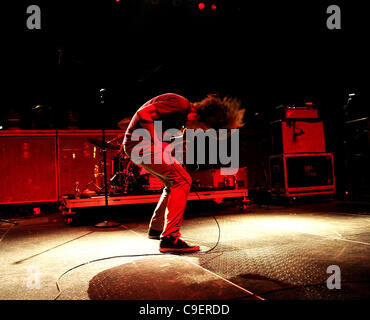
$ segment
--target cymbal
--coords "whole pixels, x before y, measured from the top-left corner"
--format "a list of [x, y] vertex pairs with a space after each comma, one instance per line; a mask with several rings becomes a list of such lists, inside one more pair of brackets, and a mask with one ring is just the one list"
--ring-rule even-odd
[[119, 150], [121, 146], [113, 144], [109, 142], [102, 141], [104, 140], [94, 139], [88, 139], [88, 143], [89, 142], [94, 145], [102, 149], [106, 148], [107, 149], [115, 150]]
[[122, 129], [126, 129], [129, 124], [131, 120], [131, 117], [127, 117], [118, 122], [117, 126]]

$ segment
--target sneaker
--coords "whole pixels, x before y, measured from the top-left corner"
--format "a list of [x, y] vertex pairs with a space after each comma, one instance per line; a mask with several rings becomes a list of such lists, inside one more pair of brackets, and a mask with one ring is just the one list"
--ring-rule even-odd
[[172, 237], [166, 237], [161, 239], [160, 243], [160, 247], [159, 251], [163, 253], [168, 252], [180, 252], [178, 253], [185, 252], [192, 252], [199, 251], [201, 247], [197, 246], [190, 246], [180, 239], [176, 239]]
[[149, 228], [148, 233], [148, 237], [149, 239], [153, 239], [160, 240], [160, 236], [162, 232], [162, 230], [160, 231]]

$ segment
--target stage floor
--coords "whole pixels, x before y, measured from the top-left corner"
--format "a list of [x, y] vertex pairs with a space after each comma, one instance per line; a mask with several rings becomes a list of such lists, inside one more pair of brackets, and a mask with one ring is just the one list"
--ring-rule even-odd
[[[251, 205], [245, 213], [236, 208], [225, 206], [221, 209], [189, 208], [185, 215], [182, 231], [183, 239], [193, 244], [199, 244], [204, 252], [216, 245], [219, 233], [218, 227], [212, 215], [215, 215], [220, 227], [220, 242], [211, 252], [182, 255], [158, 254], [158, 240], [150, 240], [145, 236], [152, 206], [122, 207], [122, 215], [116, 212], [114, 216], [121, 224], [118, 228], [97, 229], [92, 222], [83, 218], [75, 225], [66, 225], [58, 212], [43, 213], [37, 217], [9, 218], [20, 223], [16, 226], [0, 222], [0, 300], [7, 300], [65, 300], [318, 300], [353, 300], [370, 298], [370, 209], [336, 202], [315, 204], [302, 204], [291, 207], [279, 206], [261, 207]], [[333, 271], [327, 274], [328, 266], [339, 266], [340, 274], [340, 289], [328, 289], [327, 282]], [[145, 256], [125, 257], [120, 256], [145, 254]], [[93, 219], [100, 218], [98, 213]], [[59, 289], [55, 286], [58, 279]]]

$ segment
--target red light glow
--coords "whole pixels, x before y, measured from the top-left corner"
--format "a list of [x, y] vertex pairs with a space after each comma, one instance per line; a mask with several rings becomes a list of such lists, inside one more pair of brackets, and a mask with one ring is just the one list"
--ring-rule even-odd
[[305, 102], [305, 105], [313, 105], [313, 102]]
[[201, 10], [203, 10], [205, 8], [205, 4], [201, 2], [198, 4], [198, 8]]
[[216, 8], [217, 8], [215, 4], [212, 4], [211, 7], [212, 10], [216, 10]]

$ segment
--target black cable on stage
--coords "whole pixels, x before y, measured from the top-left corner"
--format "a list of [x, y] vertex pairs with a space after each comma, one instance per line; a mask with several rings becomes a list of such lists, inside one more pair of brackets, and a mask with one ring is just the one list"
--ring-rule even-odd
[[[60, 275], [56, 282], [57, 290], [58, 288], [58, 293], [54, 299], [54, 301], [58, 299], [62, 292], [59, 285], [59, 280], [66, 274], [73, 270], [88, 264], [100, 261], [112, 259], [117, 258], [137, 257], [152, 256], [156, 256], [168, 254], [172, 254], [170, 253], [150, 253], [146, 254], [142, 254], [122, 255], [112, 256], [100, 258], [88, 261], [84, 263], [75, 266], [69, 269]], [[220, 236], [220, 227], [218, 222], [216, 218], [213, 215], [213, 217], [217, 224], [219, 232], [217, 241], [215, 245], [210, 249], [206, 251], [193, 252], [195, 253], [193, 254], [206, 254], [210, 252], [216, 248], [219, 242]]]
[[[149, 253], [147, 254], [142, 254], [122, 255], [112, 256], [100, 258], [88, 261], [84, 263], [75, 266], [69, 269], [60, 275], [56, 282], [56, 285], [59, 292], [58, 293], [54, 299], [56, 301], [61, 294], [62, 292], [59, 285], [59, 280], [66, 274], [73, 270], [88, 264], [95, 262], [111, 259], [117, 258], [134, 257], [155, 256], [157, 256], [167, 254], [172, 254], [170, 253]], [[193, 254], [206, 254], [212, 251], [218, 246], [221, 232], [219, 224], [215, 216], [212, 216], [214, 219], [217, 225], [218, 229], [218, 238], [215, 245], [211, 248], [205, 251], [200, 251], [192, 253]], [[175, 166], [173, 166], [179, 174], [190, 186], [191, 187], [192, 186], [179, 171]], [[201, 200], [201, 198], [198, 193], [194, 191], [196, 194], [199, 200]]]
[[[215, 245], [211, 248], [206, 251], [204, 251], [196, 252], [199, 254], [204, 254], [208, 253], [212, 251], [218, 246], [220, 238], [221, 230], [218, 222], [215, 216], [213, 214], [212, 216], [216, 223], [218, 228], [218, 238]], [[192, 186], [179, 171], [176, 167], [176, 166], [173, 165], [173, 166], [178, 173], [186, 182], [188, 184], [189, 184], [191, 188]], [[199, 200], [202, 200], [197, 192], [197, 191], [194, 190], [194, 191], [197, 196]], [[195, 185], [194, 188], [197, 188]]]
[[60, 295], [61, 295], [62, 291], [60, 288], [59, 284], [59, 280], [66, 274], [73, 270], [88, 264], [95, 262], [111, 259], [117, 258], [132, 257], [151, 256], [163, 255], [163, 253], [154, 253], [150, 254], [142, 254], [122, 255], [112, 256], [100, 258], [92, 260], [86, 262], [75, 266], [69, 269], [59, 276], [59, 277], [56, 282], [56, 285], [59, 292], [53, 300], [57, 300]]
[[11, 225], [6, 231], [0, 238], [0, 241], [1, 243], [11, 229], [17, 225], [18, 225], [18, 222], [16, 222], [5, 220], [0, 219], [0, 223], [2, 222], [11, 224]]

